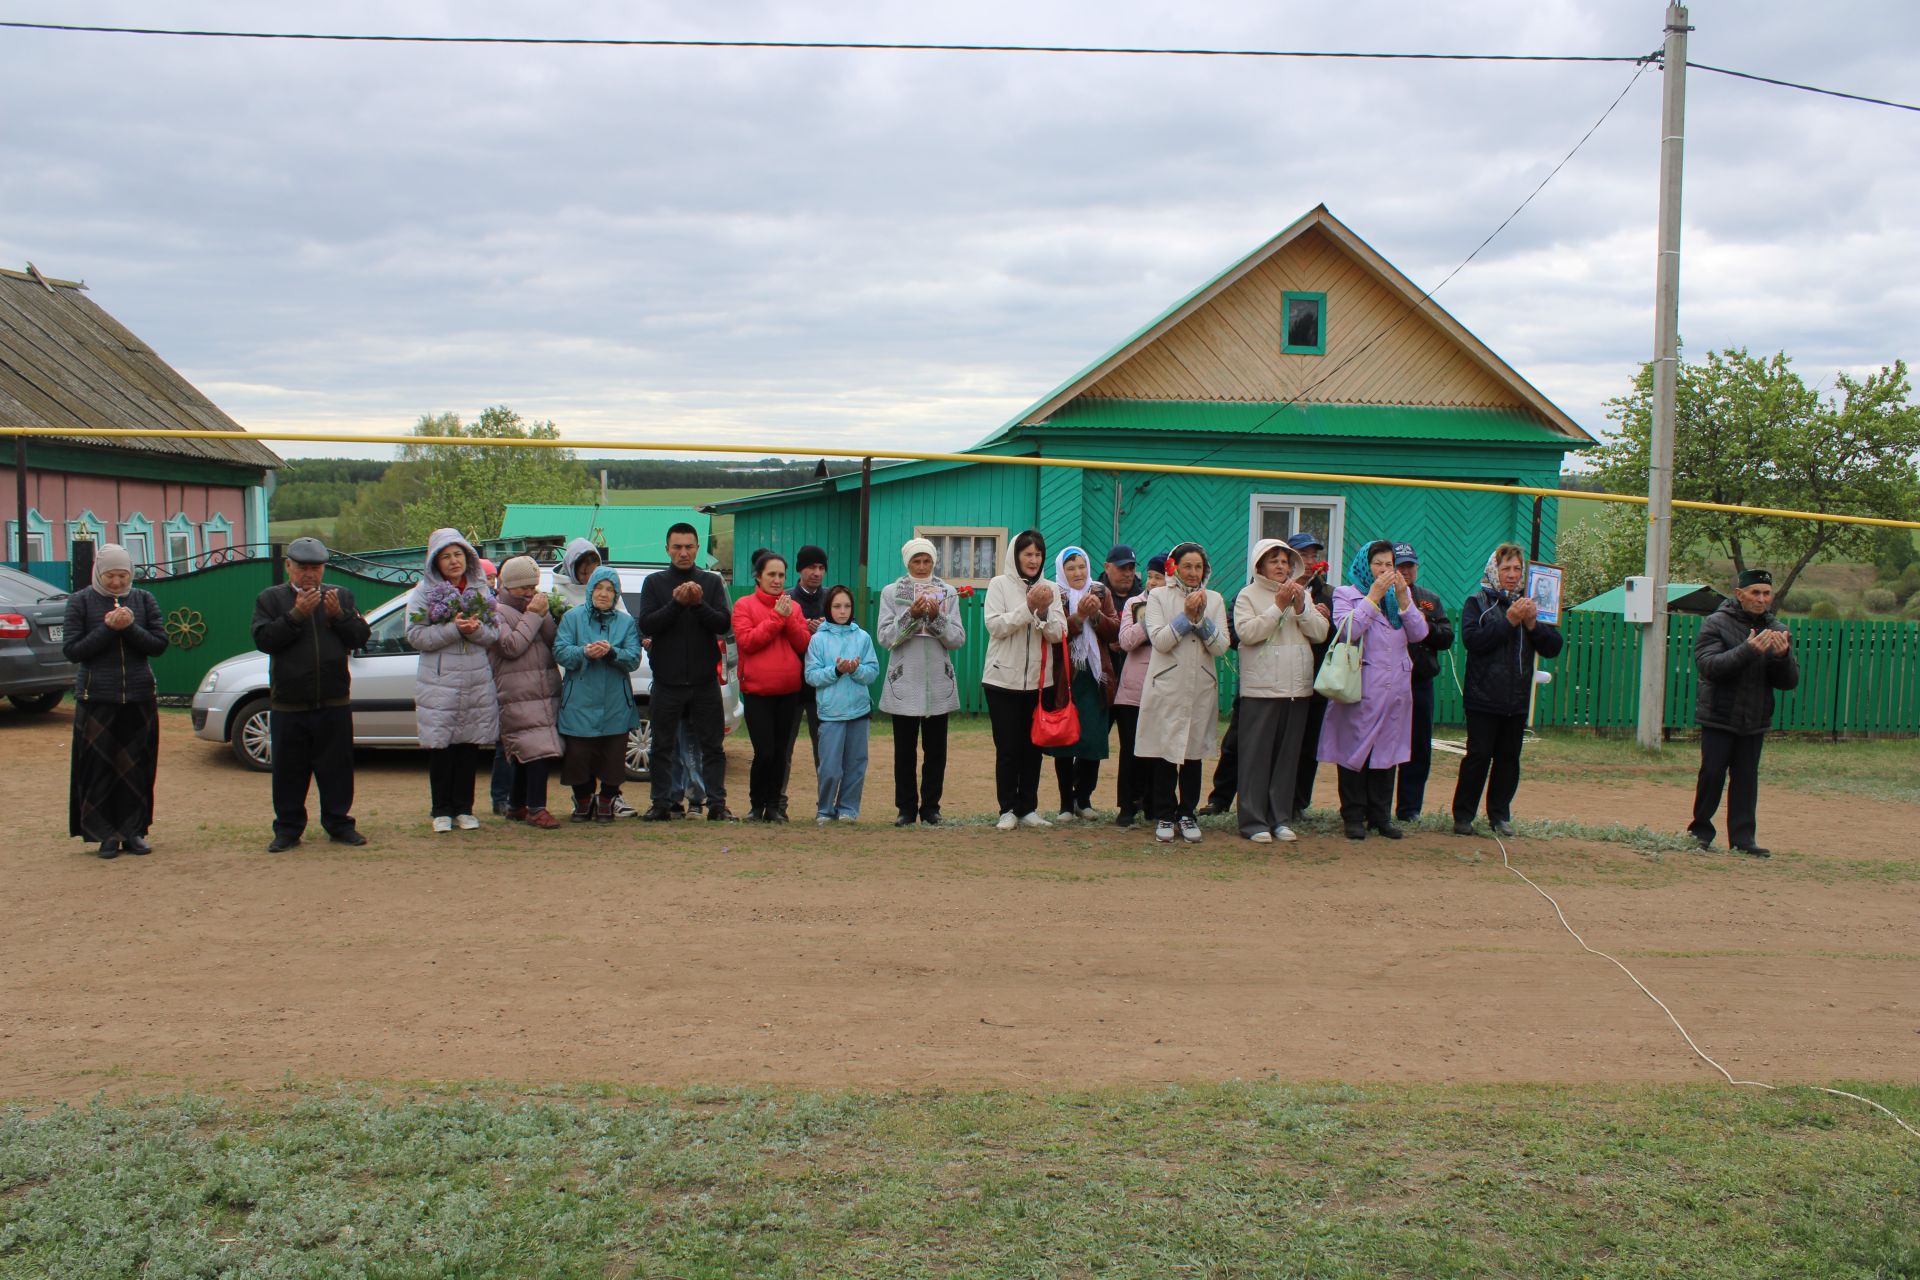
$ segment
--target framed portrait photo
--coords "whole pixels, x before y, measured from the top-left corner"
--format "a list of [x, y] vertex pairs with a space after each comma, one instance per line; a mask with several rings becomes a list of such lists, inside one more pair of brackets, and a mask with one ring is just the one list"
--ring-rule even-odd
[[1557, 627], [1561, 619], [1562, 570], [1557, 565], [1543, 562], [1531, 562], [1527, 568], [1525, 594], [1537, 604], [1538, 621]]

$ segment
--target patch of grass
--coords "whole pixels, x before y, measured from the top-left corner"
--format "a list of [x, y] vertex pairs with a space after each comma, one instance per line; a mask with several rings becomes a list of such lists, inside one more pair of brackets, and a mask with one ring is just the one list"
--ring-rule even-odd
[[[1920, 741], [1905, 739], [1830, 740], [1774, 734], [1768, 737], [1761, 763], [1762, 786], [1818, 793], [1843, 793], [1903, 803], [1920, 803]], [[1658, 754], [1644, 753], [1630, 737], [1607, 737], [1571, 730], [1547, 730], [1525, 748], [1528, 776], [1558, 780], [1625, 781], [1653, 779], [1690, 784], [1700, 767], [1698, 745], [1689, 741], [1668, 742]]]
[[[1920, 1257], [1913, 1141], [1874, 1112], [1811, 1092], [1753, 1093], [1714, 1087], [1354, 1087], [1261, 1082], [1071, 1093], [818, 1094], [703, 1088], [674, 1093], [586, 1086], [521, 1093], [441, 1086], [398, 1091], [304, 1087], [245, 1107], [193, 1096], [0, 1115], [0, 1275], [451, 1276], [1472, 1276], [1582, 1277], [1914, 1276]], [[1908, 1115], [1920, 1109], [1920, 1089], [1851, 1086]]]
[[289, 541], [300, 536], [313, 536], [330, 541], [334, 535], [338, 517], [328, 516], [269, 522], [268, 529], [270, 539], [277, 542]]

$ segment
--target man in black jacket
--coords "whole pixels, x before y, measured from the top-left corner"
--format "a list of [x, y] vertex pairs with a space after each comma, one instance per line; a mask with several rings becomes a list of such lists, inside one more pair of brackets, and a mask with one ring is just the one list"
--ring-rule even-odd
[[1729, 845], [1734, 851], [1755, 857], [1769, 857], [1769, 851], [1755, 843], [1759, 759], [1774, 710], [1774, 690], [1794, 690], [1800, 678], [1790, 632], [1772, 614], [1772, 577], [1766, 569], [1749, 569], [1740, 575], [1734, 596], [1703, 622], [1694, 646], [1699, 682], [1695, 717], [1701, 728], [1701, 763], [1689, 831], [1704, 849], [1710, 848], [1715, 834], [1713, 819], [1726, 788]]
[[732, 820], [725, 802], [724, 714], [718, 677], [716, 640], [732, 627], [724, 586], [718, 575], [696, 568], [700, 536], [692, 525], [678, 522], [668, 530], [666, 548], [671, 567], [650, 573], [641, 586], [638, 623], [649, 642], [648, 652], [652, 676], [651, 733], [656, 749], [650, 768], [651, 804], [643, 820], [664, 822], [672, 817], [668, 756], [677, 743], [683, 717], [691, 727], [702, 749], [702, 771], [710, 821]]
[[280, 853], [299, 845], [307, 823], [309, 780], [318, 787], [321, 825], [335, 843], [365, 845], [351, 814], [354, 793], [353, 742], [349, 656], [368, 641], [370, 630], [348, 590], [322, 585], [329, 551], [318, 538], [300, 537], [289, 544], [286, 554], [287, 581], [264, 590], [256, 599], [251, 629], [256, 648], [270, 656], [270, 738], [272, 769], [273, 835], [266, 852]]
[[1434, 701], [1434, 680], [1442, 666], [1438, 655], [1453, 646], [1455, 632], [1438, 595], [1417, 585], [1418, 555], [1411, 543], [1394, 543], [1395, 564], [1408, 586], [1415, 606], [1422, 611], [1429, 628], [1426, 639], [1408, 645], [1412, 669], [1412, 696], [1411, 757], [1397, 768], [1396, 820], [1407, 824], [1418, 820], [1422, 812], [1425, 790], [1431, 766]]

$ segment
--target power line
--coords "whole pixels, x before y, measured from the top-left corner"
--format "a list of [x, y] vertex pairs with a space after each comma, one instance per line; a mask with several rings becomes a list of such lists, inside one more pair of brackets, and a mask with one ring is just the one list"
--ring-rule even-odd
[[338, 42], [588, 47], [988, 53], [1021, 53], [1067, 55], [1127, 55], [1201, 57], [1520, 62], [1638, 62], [1645, 55], [1492, 54], [1417, 52], [1329, 51], [1173, 47], [993, 44], [915, 42], [805, 41], [583, 37], [455, 36], [250, 31], [111, 26], [0, 21], [0, 27], [57, 32], [206, 38]]
[[[1643, 58], [1633, 77], [1593, 124], [1523, 200], [1454, 268], [1437, 284], [1422, 293], [1419, 299], [1394, 319], [1375, 331], [1354, 352], [1247, 429], [1246, 434], [1251, 434], [1298, 403], [1304, 397], [1339, 374], [1366, 353], [1368, 349], [1415, 315], [1423, 313], [1429, 300], [1478, 256], [1540, 193], [1571, 160], [1620, 104], [1655, 59]], [[1226, 448], [1224, 443], [1195, 460], [1201, 462]]]
[[1693, 69], [1800, 91], [1914, 112], [1920, 112], [1920, 106], [1874, 97], [1814, 86], [1695, 62], [1688, 60], [1687, 66]]

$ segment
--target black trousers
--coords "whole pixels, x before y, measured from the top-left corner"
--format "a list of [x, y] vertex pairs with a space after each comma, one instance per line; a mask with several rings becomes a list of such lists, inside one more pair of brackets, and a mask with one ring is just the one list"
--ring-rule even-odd
[[[948, 714], [924, 717], [896, 715], [891, 717], [894, 738], [895, 804], [898, 816], [919, 820], [931, 820], [939, 818], [947, 756]], [[924, 746], [924, 763], [918, 770], [918, 786], [916, 780], [917, 751]]]
[[308, 823], [306, 804], [310, 780], [318, 787], [321, 827], [331, 836], [355, 830], [351, 810], [355, 793], [352, 750], [353, 726], [351, 709], [345, 706], [302, 711], [271, 711], [269, 721], [272, 762], [273, 831], [276, 836], [300, 837]]
[[429, 765], [432, 817], [452, 817], [473, 812], [475, 785], [479, 746], [472, 743], [456, 743], [447, 747], [429, 750]]
[[1092, 796], [1098, 784], [1100, 761], [1056, 756], [1053, 761], [1056, 781], [1060, 796], [1061, 811], [1076, 812], [1081, 808], [1092, 808]]
[[689, 725], [702, 752], [702, 774], [709, 810], [726, 809], [726, 763], [724, 749], [725, 722], [718, 679], [697, 686], [653, 684], [650, 709], [652, 750], [650, 762], [650, 802], [652, 809], [664, 811], [670, 809], [671, 754], [676, 750], [682, 721]]
[[753, 749], [749, 778], [749, 806], [754, 813], [780, 810], [783, 803], [782, 790], [791, 766], [791, 755], [802, 713], [800, 694], [796, 692], [776, 695], [747, 694], [743, 696], [745, 721]]
[[1755, 846], [1757, 830], [1758, 769], [1766, 734], [1740, 734], [1705, 727], [1701, 731], [1701, 765], [1697, 780], [1693, 816], [1688, 831], [1704, 844], [1712, 841], [1715, 835], [1714, 816], [1719, 807], [1724, 785], [1726, 790], [1728, 839], [1731, 846], [1742, 848]]
[[1339, 767], [1338, 772], [1338, 788], [1342, 818], [1344, 823], [1380, 826], [1390, 821], [1394, 792], [1395, 769], [1390, 767], [1355, 770]]
[[999, 812], [1023, 816], [1036, 811], [1042, 752], [1032, 741], [1032, 717], [1039, 700], [1039, 690], [1012, 690], [993, 685], [984, 685], [995, 749], [996, 793]]
[[1519, 785], [1520, 759], [1527, 718], [1526, 713], [1503, 715], [1467, 710], [1467, 753], [1461, 765], [1451, 808], [1456, 821], [1471, 821], [1479, 805], [1483, 786], [1486, 794], [1486, 812], [1490, 821], [1511, 821], [1511, 803]]
[[1112, 709], [1114, 722], [1118, 728], [1120, 748], [1116, 773], [1116, 802], [1119, 812], [1127, 815], [1150, 813], [1151, 770], [1148, 762], [1141, 761], [1134, 753], [1139, 711], [1138, 706], [1115, 704]]
[[1174, 820], [1193, 817], [1200, 798], [1203, 771], [1201, 760], [1188, 760], [1178, 763], [1154, 757], [1150, 762], [1153, 768], [1153, 814], [1157, 820]]
[[1304, 813], [1311, 805], [1315, 781], [1318, 769], [1317, 748], [1328, 700], [1323, 696], [1316, 694], [1310, 697], [1300, 748], [1300, 758], [1295, 788], [1294, 807], [1296, 813]]
[[507, 802], [508, 808], [534, 810], [547, 809], [548, 785], [551, 769], [557, 761], [553, 758], [543, 758], [527, 762], [510, 764], [511, 774]]
[[1431, 768], [1434, 691], [1432, 681], [1416, 679], [1412, 683], [1411, 757], [1409, 761], [1398, 766], [1396, 816], [1409, 822], [1418, 817], [1423, 809], [1425, 791]]
[[1240, 698], [1235, 697], [1228, 727], [1220, 743], [1220, 753], [1213, 776], [1208, 801], [1209, 807], [1225, 810], [1232, 807], [1239, 788], [1238, 768], [1240, 711]]
[[[819, 765], [819, 719], [817, 705], [817, 692], [812, 685], [803, 684], [798, 693], [805, 724], [809, 734], [812, 758], [817, 772]], [[789, 736], [786, 752], [787, 765], [785, 775], [781, 778], [778, 806], [780, 812], [785, 813], [788, 805], [788, 789], [791, 772], [793, 751], [797, 741], [797, 735], [802, 719], [796, 718]]]

